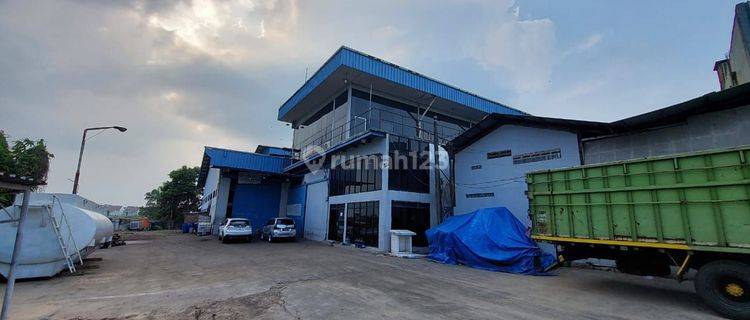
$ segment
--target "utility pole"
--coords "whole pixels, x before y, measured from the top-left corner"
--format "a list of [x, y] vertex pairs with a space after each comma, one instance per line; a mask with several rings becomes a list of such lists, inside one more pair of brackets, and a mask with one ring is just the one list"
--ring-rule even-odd
[[84, 129], [79, 155], [76, 173], [75, 174], [74, 183], [73, 187], [72, 194], [78, 194], [78, 190], [82, 158], [84, 150], [87, 134], [88, 131], [115, 129], [121, 132], [125, 132], [127, 129], [123, 127], [119, 126], [110, 126], [106, 127], [98, 127], [88, 128]]
[[24, 226], [29, 207], [30, 189], [27, 187], [23, 192], [23, 197], [18, 220], [18, 224], [13, 251], [11, 257], [4, 297], [2, 308], [0, 312], [0, 320], [7, 320], [9, 316], [11, 300], [13, 295], [16, 275], [16, 271], [24, 235], [25, 231]]
[[442, 223], [443, 216], [442, 199], [442, 195], [440, 179], [441, 179], [440, 174], [441, 174], [439, 164], [439, 140], [437, 128], [437, 117], [435, 116], [433, 120], [433, 130], [434, 158], [434, 162], [433, 164], [434, 168], [435, 184], [436, 200], [437, 204], [436, 208], [438, 215], [438, 223]]

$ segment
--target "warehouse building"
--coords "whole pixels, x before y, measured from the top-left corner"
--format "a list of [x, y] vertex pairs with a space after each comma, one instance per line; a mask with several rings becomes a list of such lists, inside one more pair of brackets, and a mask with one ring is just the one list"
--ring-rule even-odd
[[525, 176], [527, 172], [553, 168], [576, 166], [583, 162], [580, 145], [582, 138], [605, 135], [610, 132], [607, 123], [581, 121], [520, 115], [506, 115], [492, 114], [476, 125], [453, 140], [451, 144], [451, 152], [455, 153], [455, 214], [465, 214], [481, 208], [505, 206], [525, 224], [530, 225], [528, 218], [528, 203], [525, 198], [526, 184]]
[[278, 120], [289, 123], [293, 129], [293, 148], [258, 146], [254, 153], [205, 147], [199, 183], [204, 189], [201, 210], [210, 213], [215, 229], [225, 217], [247, 217], [256, 228], [271, 217], [291, 217], [297, 222], [298, 234], [308, 239], [340, 241], [389, 250], [390, 229], [407, 229], [417, 232], [415, 246], [426, 246], [424, 231], [440, 223], [446, 215], [467, 213], [482, 207], [505, 206], [528, 224], [524, 175], [530, 171], [750, 144], [748, 113], [749, 85], [741, 85], [663, 109], [611, 123], [606, 123], [535, 117], [352, 49], [341, 47], [278, 109]]
[[744, 145], [750, 145], [750, 84], [744, 84], [721, 91], [710, 93], [694, 99], [665, 108], [617, 121], [609, 124], [613, 134], [604, 136], [587, 138], [582, 140], [584, 164], [591, 164], [681, 153], [734, 147]]
[[198, 187], [203, 189], [200, 207], [200, 211], [209, 214], [212, 225], [212, 232], [216, 235], [219, 226], [226, 217], [245, 218], [250, 220], [255, 231], [268, 219], [282, 215], [285, 207], [284, 191], [294, 177], [283, 173], [284, 168], [291, 164], [291, 157], [278, 155], [277, 152], [284, 148], [258, 148], [262, 153], [256, 153], [209, 147], [205, 147], [198, 182]]
[[436, 150], [490, 113], [509, 114], [524, 114], [518, 110], [478, 96], [352, 49], [343, 46], [279, 108], [278, 119], [291, 124], [294, 131], [293, 140], [294, 158], [299, 160], [283, 170], [284, 174], [298, 175], [302, 177], [299, 183], [290, 185], [288, 190], [286, 215], [301, 213], [304, 217], [304, 236], [309, 239], [342, 241], [388, 250], [391, 229], [410, 229], [420, 234], [414, 240], [415, 246], [426, 246], [424, 231], [438, 223], [447, 210], [439, 212], [437, 184], [447, 180], [445, 175], [432, 169]]
[[491, 115], [453, 140], [449, 148], [455, 155], [455, 214], [467, 213], [479, 208], [499, 206], [506, 206], [522, 221], [529, 224], [525, 174], [534, 171], [591, 164], [750, 145], [750, 84], [744, 84], [718, 92], [714, 92], [676, 105], [610, 123], [605, 123], [534, 117], [522, 115]]

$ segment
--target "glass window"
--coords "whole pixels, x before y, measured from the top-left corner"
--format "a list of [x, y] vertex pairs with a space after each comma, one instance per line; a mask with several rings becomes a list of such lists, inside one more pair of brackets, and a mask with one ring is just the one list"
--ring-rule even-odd
[[490, 193], [476, 193], [466, 194], [466, 198], [478, 198], [493, 197], [495, 196], [493, 192], [488, 192]]
[[347, 161], [331, 169], [329, 180], [329, 194], [332, 196], [356, 193], [374, 191], [381, 189], [381, 179], [378, 177], [382, 174], [380, 169], [381, 155], [370, 155], [368, 156], [361, 156]]
[[388, 174], [389, 180], [389, 189], [394, 190], [424, 193], [430, 193], [429, 176], [429, 144], [426, 142], [408, 138], [395, 136], [391, 136], [390, 139], [389, 149], [391, 161]]
[[413, 239], [413, 245], [421, 247], [429, 245], [428, 244], [425, 231], [430, 227], [430, 204], [425, 203], [393, 201], [391, 215], [392, 216], [391, 225], [391, 230], [409, 230], [417, 234]]
[[249, 225], [249, 222], [246, 220], [231, 220], [229, 224], [230, 226], [237, 227], [245, 227]]
[[277, 225], [295, 225], [294, 220], [286, 218], [282, 218], [284, 219], [277, 219], [276, 224]]
[[346, 222], [346, 232], [347, 242], [352, 243], [376, 247], [378, 246], [379, 212], [379, 201], [370, 201], [366, 202], [347, 203]]
[[[470, 123], [447, 116], [429, 111], [418, 121], [424, 112], [424, 108], [420, 109], [414, 106], [389, 99], [373, 94], [371, 97], [369, 91], [352, 89], [352, 132], [357, 127], [363, 126], [364, 120], [356, 120], [355, 116], [366, 114], [369, 109], [373, 110], [369, 115], [367, 127], [370, 129], [379, 130], [396, 135], [412, 138], [419, 138], [432, 141], [432, 136], [436, 126], [440, 140], [446, 141], [450, 140], [461, 133], [470, 126]], [[435, 117], [438, 121], [435, 125]], [[422, 132], [417, 135], [417, 131]]]
[[522, 154], [513, 156], [513, 164], [521, 164], [535, 162], [550, 160], [555, 159], [559, 159], [561, 156], [561, 151], [558, 147], [558, 149], [554, 149], [535, 152]]
[[293, 139], [293, 147], [300, 150], [303, 156], [315, 146], [326, 148], [332, 147], [339, 142], [345, 140], [347, 131], [342, 129], [347, 125], [348, 105], [348, 90], [344, 90], [342, 93], [322, 106], [320, 110], [304, 121], [294, 130]]
[[493, 159], [500, 158], [504, 157], [511, 156], [511, 152], [510, 148], [505, 150], [489, 152], [487, 154], [487, 159]]
[[329, 215], [328, 240], [337, 241], [343, 241], [344, 221], [344, 214], [345, 204], [331, 204], [330, 206]]

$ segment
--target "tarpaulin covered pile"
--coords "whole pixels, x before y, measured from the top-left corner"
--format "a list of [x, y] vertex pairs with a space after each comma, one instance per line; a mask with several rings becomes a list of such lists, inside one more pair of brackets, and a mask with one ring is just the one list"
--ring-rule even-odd
[[440, 225], [430, 229], [426, 232], [429, 243], [429, 259], [448, 264], [462, 264], [476, 268], [488, 270], [521, 274], [536, 274], [541, 273], [555, 263], [555, 257], [542, 251], [529, 236], [526, 231], [526, 226], [522, 223], [505, 207], [479, 209], [469, 214], [460, 215], [449, 218]]

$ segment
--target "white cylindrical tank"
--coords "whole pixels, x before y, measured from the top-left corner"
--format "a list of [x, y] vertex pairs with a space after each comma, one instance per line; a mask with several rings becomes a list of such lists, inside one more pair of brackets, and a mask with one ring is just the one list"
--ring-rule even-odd
[[[96, 212], [100, 205], [77, 195], [67, 194], [32, 193], [29, 202], [29, 209], [24, 226], [24, 236], [19, 257], [16, 274], [18, 279], [41, 277], [52, 277], [67, 267], [63, 252], [52, 219], [56, 220], [59, 226], [59, 233], [67, 247], [67, 253], [74, 261], [78, 261], [77, 249], [83, 259], [100, 246], [107, 246], [111, 241], [113, 233], [113, 224], [108, 218]], [[18, 222], [0, 224], [0, 274], [7, 278]], [[19, 194], [12, 206], [0, 210], [0, 220], [19, 219], [23, 195]]]

